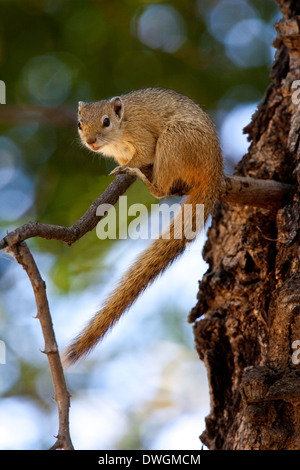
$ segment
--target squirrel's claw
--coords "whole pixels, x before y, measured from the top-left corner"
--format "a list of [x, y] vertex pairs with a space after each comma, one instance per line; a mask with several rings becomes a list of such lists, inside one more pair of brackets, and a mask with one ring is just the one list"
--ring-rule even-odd
[[121, 174], [126, 174], [134, 176], [136, 176], [136, 171], [135, 169], [124, 166], [119, 166], [112, 170], [109, 175], [111, 176], [115, 176]]

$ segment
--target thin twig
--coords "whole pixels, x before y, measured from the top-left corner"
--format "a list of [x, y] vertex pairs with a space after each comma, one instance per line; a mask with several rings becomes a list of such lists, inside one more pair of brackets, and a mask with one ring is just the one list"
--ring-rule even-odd
[[55, 393], [55, 399], [58, 409], [59, 429], [56, 442], [51, 449], [58, 449], [72, 450], [73, 446], [70, 435], [69, 428], [69, 418], [70, 396], [66, 384], [62, 365], [59, 354], [48, 303], [46, 292], [46, 286], [43, 280], [33, 257], [26, 243], [23, 242], [17, 245], [11, 246], [8, 250], [15, 258], [20, 265], [24, 268], [30, 280], [34, 292], [37, 309], [37, 317], [40, 322], [45, 343], [45, 348], [43, 352], [47, 355], [49, 363], [53, 381]]
[[76, 129], [75, 125], [76, 123], [76, 110], [72, 107], [62, 107], [50, 108], [34, 106], [33, 107], [25, 106], [18, 106], [6, 104], [5, 106], [0, 107], [0, 123], [9, 124], [27, 123], [28, 122], [36, 121], [42, 124], [46, 124], [63, 128], [69, 128]]

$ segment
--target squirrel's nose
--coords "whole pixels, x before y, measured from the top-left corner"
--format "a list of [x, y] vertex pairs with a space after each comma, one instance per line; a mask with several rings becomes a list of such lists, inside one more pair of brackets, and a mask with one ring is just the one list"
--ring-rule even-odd
[[90, 145], [94, 144], [96, 142], [96, 138], [94, 137], [90, 137], [86, 139], [87, 144]]

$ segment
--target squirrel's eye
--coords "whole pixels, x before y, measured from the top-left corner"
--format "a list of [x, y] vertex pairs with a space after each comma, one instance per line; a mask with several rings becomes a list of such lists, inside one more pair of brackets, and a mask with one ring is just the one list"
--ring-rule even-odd
[[78, 121], [78, 129], [81, 130], [82, 130], [82, 126], [80, 121]]
[[108, 127], [110, 125], [110, 121], [109, 118], [105, 118], [103, 121], [103, 126]]

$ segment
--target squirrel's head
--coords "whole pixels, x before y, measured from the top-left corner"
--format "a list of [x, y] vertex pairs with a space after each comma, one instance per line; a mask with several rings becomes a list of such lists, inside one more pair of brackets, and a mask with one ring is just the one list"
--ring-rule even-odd
[[106, 146], [119, 142], [122, 136], [122, 131], [121, 127], [124, 111], [124, 107], [120, 97], [114, 97], [109, 100], [87, 103], [83, 102], [79, 102], [78, 107], [78, 130], [82, 143], [95, 152], [105, 153], [105, 146]]

